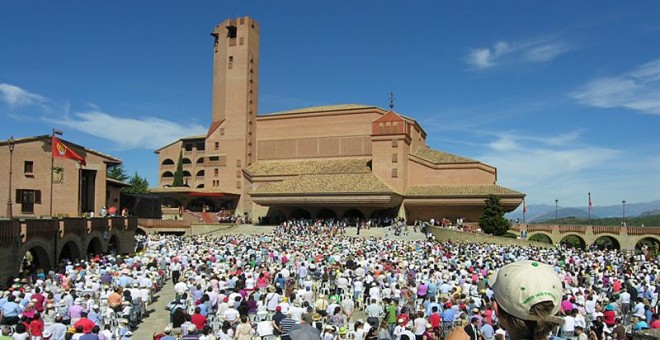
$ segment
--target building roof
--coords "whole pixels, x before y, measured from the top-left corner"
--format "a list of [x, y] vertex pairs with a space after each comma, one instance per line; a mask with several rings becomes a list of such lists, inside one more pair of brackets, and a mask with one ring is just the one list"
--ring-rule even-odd
[[106, 177], [106, 181], [110, 184], [120, 187], [132, 187], [132, 184], [128, 183], [112, 178]]
[[338, 104], [340, 105], [319, 106], [296, 109], [263, 114], [268, 116], [273, 115], [294, 114], [303, 113], [312, 113], [330, 111], [349, 110], [353, 110], [371, 108], [378, 108], [375, 106], [371, 106], [359, 104]]
[[[61, 138], [57, 137], [60, 141], [64, 142], [67, 146], [74, 147], [82, 149], [86, 152], [92, 153], [107, 159], [111, 163], [119, 164], [124, 162], [120, 159], [112, 156], [98, 151], [69, 141]], [[51, 135], [40, 135], [36, 136], [17, 138], [14, 139], [14, 144], [25, 143], [40, 140], [47, 140], [49, 144], [50, 142]], [[0, 141], [0, 145], [6, 145], [9, 143], [9, 139]]]
[[427, 146], [423, 146], [418, 149], [413, 155], [435, 164], [443, 164], [466, 163], [477, 163], [479, 161], [468, 158], [432, 149]]
[[387, 193], [394, 193], [395, 191], [376, 176], [371, 173], [362, 173], [354, 174], [326, 174], [304, 175], [297, 176], [278, 182], [263, 186], [252, 193], [257, 195], [262, 194], [328, 194]]
[[524, 197], [525, 194], [508, 188], [493, 184], [491, 185], [427, 185], [411, 186], [406, 190], [405, 195], [407, 197], [458, 197], [481, 196], [486, 196], [490, 195]]
[[196, 135], [184, 137], [182, 137], [154, 151], [155, 153], [159, 153], [162, 149], [169, 147], [171, 145], [176, 143], [180, 141], [198, 139], [204, 139], [208, 136], [205, 134], [201, 134], [203, 135]]
[[252, 176], [285, 176], [307, 174], [336, 174], [359, 173], [372, 173], [369, 166], [370, 158], [356, 158], [354, 159], [333, 159], [311, 160], [263, 161], [258, 161], [244, 170]]

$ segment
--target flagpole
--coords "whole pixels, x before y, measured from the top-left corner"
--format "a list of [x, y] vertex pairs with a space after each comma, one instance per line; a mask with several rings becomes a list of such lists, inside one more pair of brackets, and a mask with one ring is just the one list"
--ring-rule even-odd
[[588, 216], [589, 225], [591, 225], [591, 212], [592, 206], [591, 195], [589, 191], [588, 196]]
[[526, 219], [526, 201], [527, 200], [523, 199], [523, 224], [525, 223]]

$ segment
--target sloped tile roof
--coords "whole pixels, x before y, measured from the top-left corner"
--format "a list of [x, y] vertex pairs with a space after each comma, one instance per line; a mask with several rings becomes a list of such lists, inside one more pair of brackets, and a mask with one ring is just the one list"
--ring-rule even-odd
[[432, 149], [426, 146], [420, 147], [414, 155], [435, 164], [441, 164], [464, 163], [477, 163], [478, 161], [468, 158], [444, 152]]
[[342, 104], [338, 105], [319, 106], [303, 108], [291, 110], [281, 111], [272, 113], [268, 113], [264, 114], [265, 116], [276, 115], [289, 114], [306, 113], [310, 113], [330, 111], [335, 111], [357, 109], [374, 108], [374, 106], [371, 106], [359, 104]]
[[246, 170], [250, 175], [257, 176], [295, 175], [310, 174], [336, 174], [359, 173], [371, 173], [371, 168], [367, 165], [370, 159], [366, 158], [359, 158], [355, 159], [329, 159], [323, 160], [269, 161], [259, 161], [249, 166]]
[[499, 196], [517, 196], [524, 197], [523, 193], [501, 186], [492, 184], [494, 185], [449, 185], [439, 186], [431, 185], [409, 186], [405, 193], [405, 196], [410, 197], [436, 197], [485, 196], [493, 194]]
[[364, 174], [330, 174], [302, 175], [294, 177], [278, 182], [267, 185], [256, 190], [253, 194], [329, 194], [352, 193], [392, 193], [395, 191], [374, 175], [369, 172]]

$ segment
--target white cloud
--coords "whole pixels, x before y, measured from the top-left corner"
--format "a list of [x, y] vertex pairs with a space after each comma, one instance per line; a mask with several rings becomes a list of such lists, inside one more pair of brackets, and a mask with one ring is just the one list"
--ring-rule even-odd
[[67, 117], [62, 120], [52, 121], [86, 133], [113, 142], [118, 149], [157, 149], [181, 137], [206, 133], [206, 128], [200, 124], [192, 123], [184, 124], [153, 117], [128, 118], [115, 116], [93, 108], [92, 110], [73, 113], [71, 117]]
[[481, 48], [471, 50], [466, 58], [466, 62], [476, 69], [485, 69], [507, 63], [530, 62], [537, 63], [550, 61], [560, 55], [574, 49], [570, 45], [555, 38], [551, 39], [546, 38], [516, 42], [510, 42], [500, 41], [494, 44], [491, 47]]
[[4, 83], [0, 83], [0, 100], [6, 104], [11, 108], [15, 108], [19, 107], [36, 105], [41, 106], [46, 102], [46, 98], [42, 96], [35, 94], [29, 92], [17, 86], [12, 85]]
[[592, 80], [581, 88], [569, 95], [581, 104], [601, 108], [623, 108], [637, 111], [648, 114], [660, 114], [660, 59], [656, 60], [640, 66], [632, 71], [618, 76], [604, 77]]

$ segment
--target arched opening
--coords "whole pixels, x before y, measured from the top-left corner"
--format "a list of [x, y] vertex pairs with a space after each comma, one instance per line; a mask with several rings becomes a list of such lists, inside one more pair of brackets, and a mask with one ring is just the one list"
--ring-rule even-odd
[[189, 171], [185, 170], [184, 170], [182, 174], [183, 174], [183, 177], [191, 177], [191, 173]]
[[76, 261], [81, 259], [81, 255], [76, 243], [72, 241], [67, 241], [63, 246], [58, 257], [58, 262], [65, 261]]
[[329, 209], [324, 209], [320, 211], [319, 211], [317, 215], [317, 218], [320, 219], [336, 219], [336, 214], [333, 210]]
[[166, 159], [160, 164], [163, 165], [173, 165], [175, 164], [173, 160], [171, 159]]
[[98, 255], [103, 253], [102, 244], [101, 240], [99, 238], [95, 237], [93, 238], [92, 238], [88, 245], [87, 250], [87, 254], [92, 256]]
[[203, 170], [199, 170], [196, 174], [196, 178], [204, 177], [205, 175], [205, 171]]
[[180, 200], [169, 197], [163, 197], [161, 201], [162, 206], [169, 208], [176, 208], [181, 206], [182, 204]]
[[561, 245], [565, 247], [570, 248], [584, 249], [586, 248], [586, 244], [584, 240], [584, 239], [579, 236], [574, 234], [570, 234], [562, 238], [560, 242]]
[[311, 219], [311, 215], [307, 210], [299, 208], [299, 209], [294, 210], [291, 214], [291, 218], [296, 219]]
[[197, 159], [196, 163], [199, 164], [203, 164], [204, 162], [204, 157], [201, 157]]
[[170, 171], [166, 171], [160, 176], [163, 178], [173, 178], [174, 176], [174, 174]]
[[286, 215], [282, 210], [282, 209], [270, 207], [267, 212], [266, 216], [258, 218], [258, 223], [261, 225], [274, 225], [279, 224], [286, 220]]
[[388, 208], [386, 209], [380, 209], [373, 212], [370, 217], [373, 219], [376, 218], [380, 219], [387, 218], [393, 218], [397, 216], [397, 208]]
[[360, 211], [356, 209], [350, 209], [346, 211], [343, 216], [344, 219], [362, 219], [365, 217], [364, 216], [361, 211]]
[[202, 183], [203, 184], [199, 184], [195, 187], [198, 188], [204, 188], [204, 184]]
[[660, 240], [657, 239], [652, 237], [646, 237], [641, 239], [636, 243], [635, 248], [636, 250], [641, 251], [647, 252], [652, 256], [657, 255], [660, 251]]
[[552, 241], [552, 240], [548, 235], [540, 233], [536, 234], [535, 234], [529, 237], [528, 240], [533, 241], [545, 243], [549, 244], [553, 244]]
[[51, 268], [51, 263], [47, 252], [43, 248], [36, 246], [26, 251], [23, 257], [19, 271], [19, 276], [24, 277], [34, 273], [38, 274], [43, 273], [47, 273]]
[[597, 247], [599, 249], [618, 250], [620, 249], [620, 245], [619, 241], [615, 238], [611, 236], [602, 236], [597, 238], [594, 242], [593, 246]]
[[136, 228], [136, 235], [143, 236], [147, 236], [147, 235], [146, 231], [141, 228]]
[[113, 254], [111, 255], [116, 255], [118, 254], [119, 246], [119, 240], [116, 234], [113, 234], [110, 238], [108, 244], [108, 253]]
[[214, 202], [212, 200], [205, 198], [197, 198], [195, 199], [189, 203], [188, 209], [191, 211], [196, 212], [201, 212], [203, 211], [212, 212], [216, 211], [216, 207]]
[[192, 164], [191, 160], [188, 158], [183, 158], [182, 160], [182, 164], [185, 165], [187, 165]]

